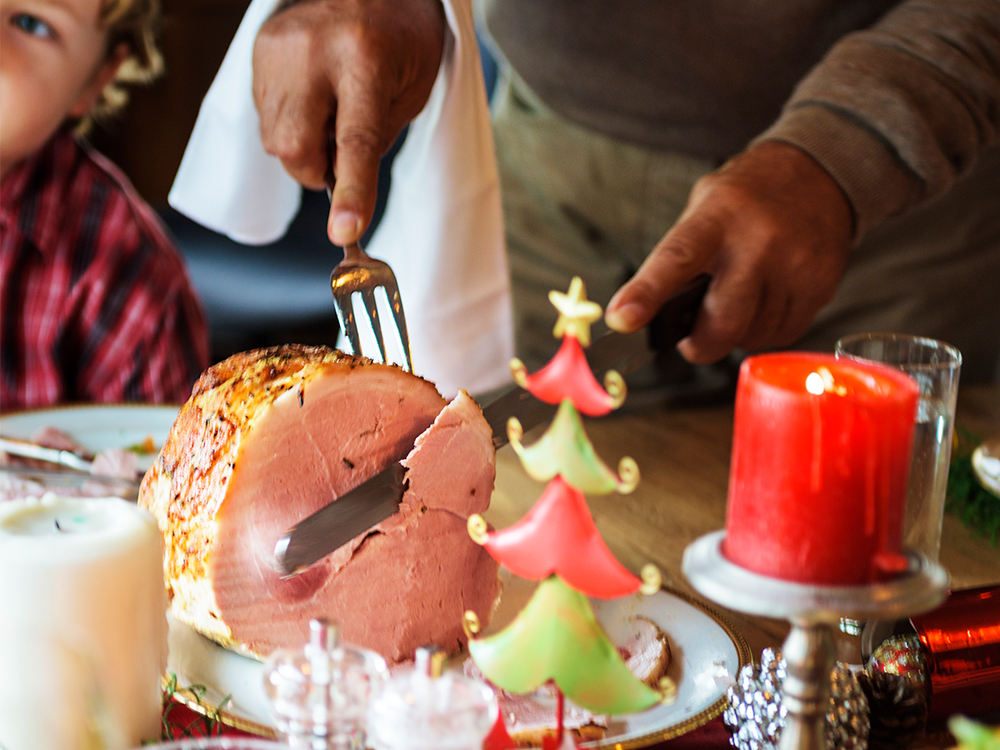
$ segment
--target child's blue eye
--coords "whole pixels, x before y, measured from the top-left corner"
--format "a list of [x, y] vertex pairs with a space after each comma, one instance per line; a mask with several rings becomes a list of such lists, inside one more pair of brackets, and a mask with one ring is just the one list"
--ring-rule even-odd
[[46, 37], [54, 37], [53, 29], [44, 21], [32, 15], [20, 13], [13, 16], [12, 23], [15, 27], [33, 36]]

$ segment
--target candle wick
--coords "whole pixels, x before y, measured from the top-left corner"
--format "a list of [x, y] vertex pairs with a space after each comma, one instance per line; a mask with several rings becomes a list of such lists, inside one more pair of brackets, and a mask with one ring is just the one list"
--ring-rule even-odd
[[54, 519], [54, 523], [56, 528], [58, 531], [62, 532], [64, 531], [60, 525], [59, 521], [58, 519]]

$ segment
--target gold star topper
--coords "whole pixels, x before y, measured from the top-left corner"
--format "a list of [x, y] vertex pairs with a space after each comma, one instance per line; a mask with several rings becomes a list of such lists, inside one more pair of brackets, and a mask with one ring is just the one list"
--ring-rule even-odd
[[595, 322], [601, 317], [602, 311], [600, 305], [587, 299], [583, 280], [577, 276], [572, 279], [567, 295], [554, 290], [549, 292], [549, 298], [560, 314], [552, 334], [557, 338], [561, 338], [566, 335], [572, 335], [585, 347], [590, 345], [590, 325]]

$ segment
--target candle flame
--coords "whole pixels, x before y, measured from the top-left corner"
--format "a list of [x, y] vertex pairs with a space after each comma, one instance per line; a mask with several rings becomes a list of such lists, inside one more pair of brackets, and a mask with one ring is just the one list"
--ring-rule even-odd
[[809, 374], [806, 379], [805, 386], [808, 392], [815, 395], [820, 395], [826, 392], [836, 393], [838, 395], [843, 396], [847, 394], [847, 389], [843, 386], [835, 384], [833, 375], [827, 367], [819, 366], [816, 371]]

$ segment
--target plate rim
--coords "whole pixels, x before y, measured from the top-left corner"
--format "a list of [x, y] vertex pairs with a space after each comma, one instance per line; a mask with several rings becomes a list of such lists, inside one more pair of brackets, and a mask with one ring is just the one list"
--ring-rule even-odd
[[[664, 741], [677, 738], [707, 724], [725, 711], [728, 698], [724, 692], [713, 704], [694, 715], [672, 725], [626, 740], [607, 738], [579, 744], [581, 748], [613, 748], [624, 750], [637, 750]], [[250, 719], [219, 708], [210, 701], [198, 697], [190, 687], [176, 686], [172, 698], [196, 713], [207, 717], [214, 716], [222, 723], [235, 729], [265, 738], [276, 739], [277, 735], [273, 728]], [[659, 590], [679, 599], [711, 618], [723, 631], [733, 645], [737, 658], [736, 675], [752, 661], [752, 652], [747, 642], [720, 610], [696, 596], [662, 583]], [[171, 673], [167, 672], [160, 679], [164, 687], [169, 686]]]
[[[724, 712], [728, 700], [725, 690], [722, 695], [710, 706], [697, 714], [669, 727], [628, 740], [599, 740], [596, 744], [584, 743], [580, 747], [595, 747], [599, 748], [612, 747], [623, 750], [634, 750], [648, 747], [653, 744], [679, 737], [705, 725]], [[736, 670], [737, 676], [744, 667], [752, 663], [752, 652], [745, 639], [722, 612], [711, 604], [693, 595], [675, 588], [662, 584], [660, 589], [682, 600], [705, 613], [719, 625], [733, 644], [736, 651], [738, 664]]]
[[165, 691], [173, 687], [171, 699], [179, 704], [204, 717], [215, 717], [219, 722], [238, 730], [266, 739], [278, 739], [275, 730], [262, 724], [219, 708], [203, 698], [198, 696], [191, 686], [182, 687], [175, 683], [176, 675], [168, 671], [161, 676], [161, 688]]

